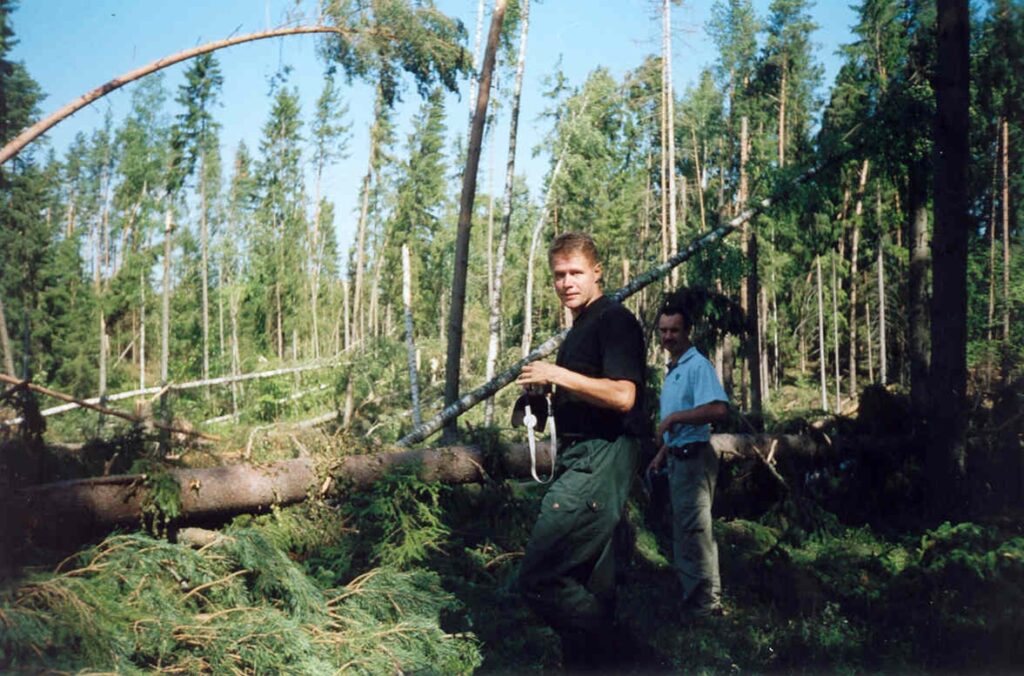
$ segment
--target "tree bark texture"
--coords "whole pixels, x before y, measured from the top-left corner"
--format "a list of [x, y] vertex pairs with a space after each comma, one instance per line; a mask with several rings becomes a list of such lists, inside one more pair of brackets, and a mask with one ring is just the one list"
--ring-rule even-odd
[[412, 290], [410, 252], [407, 244], [402, 244], [402, 251], [404, 320], [405, 326], [407, 356], [414, 425], [418, 425], [422, 423], [416, 359], [415, 355], [416, 351], [414, 333], [412, 303]]
[[[676, 166], [675, 158], [674, 91], [672, 80], [671, 19], [671, 0], [663, 0], [663, 86], [665, 106], [664, 110], [667, 152], [666, 167], [667, 171], [668, 231], [668, 250], [673, 252], [678, 249], [677, 208], [676, 203], [675, 170]], [[678, 285], [678, 267], [671, 270], [671, 286], [675, 289]]]
[[937, 110], [934, 132], [935, 152], [934, 196], [935, 230], [933, 244], [933, 298], [931, 324], [931, 345], [933, 356], [929, 375], [930, 407], [929, 427], [930, 439], [926, 458], [930, 503], [935, 514], [956, 511], [956, 479], [965, 473], [965, 438], [967, 426], [967, 373], [966, 354], [967, 332], [967, 256], [969, 221], [968, 169], [969, 161], [969, 12], [967, 0], [938, 0], [938, 62], [935, 91]]
[[2, 295], [0, 295], [0, 349], [3, 353], [3, 358], [4, 372], [11, 376], [15, 375], [12, 347], [9, 338], [7, 327], [6, 316], [3, 303]]
[[910, 218], [910, 262], [908, 278], [908, 330], [912, 424], [916, 427], [926, 418], [928, 405], [928, 372], [930, 356], [929, 331], [928, 275], [930, 264], [927, 200], [926, 169], [923, 162], [915, 162], [911, 165], [908, 183], [908, 214]]
[[[453, 279], [448, 322], [444, 401], [447, 407], [458, 399], [462, 349], [463, 323], [468, 267], [469, 244], [476, 190], [476, 182], [482, 141], [498, 42], [507, 4], [506, 0], [496, 0], [482, 66], [476, 104], [471, 127], [466, 167], [464, 171], [456, 238]], [[454, 417], [446, 426], [446, 434], [452, 438], [457, 432]]]
[[360, 213], [357, 225], [356, 263], [352, 311], [353, 315], [352, 334], [354, 341], [365, 339], [366, 331], [362, 301], [366, 261], [366, 234], [368, 218], [370, 190], [376, 167], [380, 129], [380, 117], [383, 111], [383, 95], [379, 86], [376, 92], [374, 107], [374, 121], [370, 130], [370, 144], [367, 171], [363, 179]]
[[[493, 284], [489, 300], [489, 333], [486, 366], [486, 377], [489, 381], [494, 376], [500, 347], [501, 327], [501, 302], [507, 247], [513, 210], [514, 175], [520, 106], [529, 24], [530, 0], [522, 0], [520, 4], [520, 37], [510, 118], [508, 155], [506, 167], [504, 198], [505, 206], [494, 264]], [[489, 426], [493, 421], [493, 399], [488, 399], [484, 422]]]
[[23, 148], [60, 122], [103, 96], [147, 75], [194, 57], [228, 47], [249, 42], [276, 37], [316, 33], [332, 33], [340, 35], [350, 35], [355, 32], [334, 26], [317, 25], [281, 28], [226, 39], [208, 43], [164, 57], [113, 79], [79, 97], [23, 131], [0, 150], [0, 164], [4, 163], [19, 153]]
[[851, 237], [850, 268], [849, 314], [849, 395], [851, 399], [856, 399], [858, 390], [857, 369], [857, 313], [859, 280], [858, 275], [860, 228], [863, 216], [863, 204], [869, 168], [869, 160], [865, 159], [862, 163], [858, 184], [858, 188]]
[[1001, 166], [1001, 142], [1002, 124], [1000, 123], [997, 128], [996, 141], [996, 156], [993, 163], [990, 208], [990, 216], [988, 228], [989, 250], [989, 270], [988, 291], [987, 338], [990, 342], [994, 336], [995, 317], [996, 279], [996, 233], [998, 228], [997, 209], [999, 186], [998, 179]]
[[[180, 510], [176, 525], [244, 513], [265, 512], [274, 507], [299, 503], [314, 495], [337, 495], [367, 487], [399, 468], [415, 468], [420, 479], [455, 484], [486, 482], [508, 478], [523, 479], [530, 477], [530, 454], [527, 444], [514, 444], [497, 453], [485, 454], [476, 447], [460, 445], [428, 449], [344, 456], [334, 466], [319, 471], [311, 458], [306, 457], [260, 465], [237, 464], [211, 468], [169, 470], [168, 475], [179, 488]], [[0, 543], [49, 542], [79, 539], [110, 527], [136, 525], [152, 507], [152, 476], [133, 474], [56, 482], [23, 488], [0, 498], [5, 516]], [[906, 437], [829, 439], [821, 435], [749, 435], [715, 434], [710, 441], [724, 463], [753, 461], [775, 467], [795, 485], [804, 479], [805, 469], [857, 454], [885, 456], [907, 446]], [[549, 466], [548, 448], [540, 446], [536, 458], [541, 467]]]
[[823, 314], [824, 312], [823, 301], [822, 277], [820, 255], [815, 258], [816, 271], [817, 293], [818, 327], [819, 367], [822, 410], [828, 411], [828, 398], [826, 376], [826, 371], [827, 353], [825, 343]]
[[[170, 310], [171, 260], [173, 221], [173, 197], [168, 193], [165, 197], [167, 203], [165, 217], [163, 264], [162, 294], [161, 335], [161, 354], [160, 383], [161, 387], [167, 386], [169, 379], [169, 340]], [[164, 415], [164, 423], [169, 422], [170, 413], [168, 407], [167, 395], [165, 391], [160, 398], [160, 408]]]
[[882, 209], [881, 188], [876, 194], [876, 217], [880, 230], [877, 246], [877, 259], [876, 264], [879, 311], [879, 381], [883, 386], [888, 382], [887, 365], [887, 338], [886, 315], [886, 291], [884, 269], [884, 249], [886, 240], [882, 226]]
[[1010, 196], [1008, 172], [1009, 166], [1009, 122], [1007, 118], [1003, 118], [1002, 129], [1002, 196], [1003, 250], [1003, 340], [1008, 342], [1010, 338], [1010, 217]]
[[838, 299], [838, 293], [839, 289], [836, 266], [836, 255], [831, 255], [831, 289], [832, 311], [833, 345], [834, 376], [835, 396], [835, 412], [841, 415], [842, 409], [841, 388], [839, 334], [838, 324], [839, 320]]

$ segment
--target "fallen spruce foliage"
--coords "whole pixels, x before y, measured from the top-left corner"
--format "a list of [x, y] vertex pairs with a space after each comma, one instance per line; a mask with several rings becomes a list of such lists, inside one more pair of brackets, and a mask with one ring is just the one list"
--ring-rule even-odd
[[445, 634], [439, 624], [441, 614], [459, 607], [454, 597], [442, 589], [437, 574], [424, 570], [371, 569], [338, 588], [321, 586], [262, 529], [232, 526], [213, 542], [198, 549], [161, 540], [142, 533], [115, 535], [63, 562], [55, 573], [36, 575], [3, 592], [0, 603], [0, 671], [108, 670], [120, 673], [329, 673], [347, 669], [359, 673], [395, 673], [429, 670], [445, 673], [470, 673], [481, 661], [474, 636]]

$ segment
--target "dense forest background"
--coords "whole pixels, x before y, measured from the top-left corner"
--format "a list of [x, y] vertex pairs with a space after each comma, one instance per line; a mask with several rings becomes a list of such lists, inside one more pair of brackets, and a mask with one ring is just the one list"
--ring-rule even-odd
[[[315, 108], [302, 110], [287, 66], [274, 78], [262, 137], [223, 154], [217, 112], [224, 81], [215, 50], [189, 60], [184, 84], [169, 90], [160, 71], [131, 84], [131, 112], [77, 137], [64, 154], [36, 141], [0, 166], [0, 367], [9, 376], [107, 407], [134, 400], [134, 424], [68, 404], [56, 408], [14, 383], [0, 402], [6, 445], [4, 490], [67, 478], [286, 457], [297, 449], [321, 459], [381, 450], [569, 325], [551, 290], [544, 243], [571, 228], [592, 233], [604, 254], [605, 289], [622, 286], [768, 197], [772, 203], [625, 303], [651, 329], [662, 293], [687, 286], [704, 319], [696, 342], [715, 363], [736, 408], [730, 431], [901, 437], [900, 450], [868, 470], [863, 456], [777, 478], [785, 487], [727, 507], [717, 526], [737, 604], [732, 622], [763, 627], [727, 636], [711, 627], [694, 628], [689, 641], [654, 632], [669, 664], [710, 670], [811, 668], [1010, 667], [1023, 657], [1010, 638], [1021, 611], [991, 609], [1024, 575], [1018, 521], [1024, 482], [1021, 436], [1024, 279], [1020, 234], [1024, 188], [1024, 5], [998, 0], [970, 7], [962, 155], [951, 154], [942, 95], [949, 73], [937, 25], [947, 3], [912, 0], [861, 0], [836, 81], [823, 84], [807, 0], [773, 0], [762, 17], [747, 0], [716, 0], [709, 25], [719, 56], [685, 92], [671, 89], [671, 40], [619, 78], [599, 67], [579, 83], [553, 72], [547, 93], [549, 170], [541, 194], [531, 195], [510, 151], [505, 180], [473, 188], [481, 141], [514, 147], [529, 20], [529, 1], [497, 2], [472, 31], [422, 1], [326, 2], [316, 22], [344, 30], [316, 36], [326, 75]], [[109, 613], [122, 595], [99, 573], [137, 549], [222, 586], [203, 613], [260, 606], [247, 623], [283, 622], [280, 633], [319, 647], [288, 658], [314, 674], [320, 666], [448, 665], [443, 670], [546, 668], [557, 663], [557, 642], [514, 603], [510, 580], [538, 493], [524, 484], [456, 490], [400, 473], [359, 497], [236, 520], [218, 558], [164, 541], [174, 510], [149, 514], [150, 531], [104, 539], [35, 588], [12, 571], [0, 618], [8, 629], [0, 664], [154, 669], [164, 659], [191, 670], [274, 668], [272, 644], [238, 653], [239, 636], [214, 632], [170, 583], [133, 599], [146, 606], [85, 635], [71, 617], [88, 596]], [[625, 608], [656, 608], [646, 621], [670, 618], [664, 524], [645, 511], [650, 495], [631, 506], [640, 562], [632, 571]], [[0, 139], [6, 144], [39, 119], [41, 93], [28, 65], [7, 58], [16, 39], [12, 0], [0, 0]], [[353, 243], [338, 243], [322, 178], [356, 133], [370, 138]], [[459, 418], [460, 440], [492, 448], [519, 437], [505, 425], [512, 387]], [[163, 613], [185, 630], [170, 646], [136, 626], [133, 650], [119, 632], [121, 623]], [[376, 87], [371, 128], [351, 127], [344, 90], [357, 78]], [[394, 106], [398, 96], [418, 96], [421, 104], [405, 137], [397, 133]], [[374, 642], [407, 620], [424, 631], [415, 642]], [[271, 570], [255, 585], [224, 577], [242, 570]], [[445, 93], [462, 90], [471, 109], [447, 110]], [[409, 606], [380, 604], [391, 589], [408, 594]], [[485, 131], [508, 114], [508, 141]], [[669, 36], [675, 4], [664, 2], [659, 18]], [[332, 627], [330, 637], [303, 634], [316, 623]], [[171, 437], [146, 421], [186, 430]], [[472, 115], [479, 90], [486, 116]], [[652, 339], [649, 364], [661, 363]]]

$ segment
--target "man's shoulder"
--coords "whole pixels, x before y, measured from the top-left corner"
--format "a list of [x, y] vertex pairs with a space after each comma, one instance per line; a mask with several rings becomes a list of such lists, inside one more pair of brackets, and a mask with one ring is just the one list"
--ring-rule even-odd
[[600, 317], [602, 321], [631, 323], [639, 326], [639, 322], [632, 312], [619, 302], [610, 298], [605, 295], [605, 307], [602, 309]]
[[710, 360], [701, 352], [695, 347], [691, 347], [683, 357], [680, 363], [686, 370], [693, 370], [693, 371], [710, 369], [714, 371], [714, 366]]

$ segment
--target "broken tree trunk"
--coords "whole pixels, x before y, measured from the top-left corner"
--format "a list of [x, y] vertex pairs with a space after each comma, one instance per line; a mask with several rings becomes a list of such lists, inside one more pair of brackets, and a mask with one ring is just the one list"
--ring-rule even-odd
[[[399, 467], [415, 467], [422, 480], [455, 484], [474, 483], [505, 478], [529, 478], [530, 456], [527, 444], [515, 444], [498, 453], [487, 454], [472, 446], [454, 446], [343, 457], [332, 467], [319, 471], [311, 458], [305, 457], [257, 466], [242, 464], [203, 469], [173, 469], [167, 474], [179, 487], [180, 507], [175, 523], [185, 523], [243, 513], [264, 512], [273, 507], [299, 503], [314, 495], [340, 494], [347, 490], [367, 487]], [[30, 533], [36, 541], [58, 541], [90, 534], [100, 529], [138, 524], [146, 513], [153, 513], [152, 477], [137, 474], [64, 481], [23, 488], [4, 497], [5, 535], [22, 541]], [[796, 485], [807, 469], [855, 456], [888, 457], [909, 445], [906, 437], [868, 437], [830, 440], [824, 435], [714, 434], [711, 442], [725, 464], [750, 461], [777, 468]], [[538, 449], [538, 462], [545, 470], [551, 463], [545, 446]]]
[[283, 36], [318, 33], [332, 33], [340, 35], [351, 35], [357, 32], [334, 26], [320, 25], [281, 28], [215, 41], [179, 52], [162, 58], [117, 77], [84, 94], [23, 131], [0, 150], [0, 165], [19, 153], [22, 149], [61, 121], [105, 95], [147, 75], [194, 57], [228, 47], [254, 41]]

